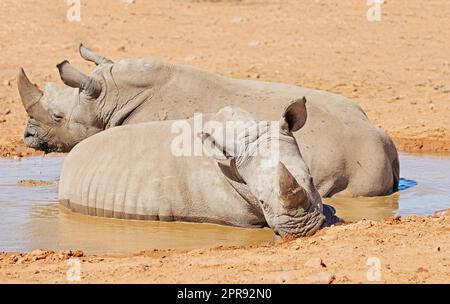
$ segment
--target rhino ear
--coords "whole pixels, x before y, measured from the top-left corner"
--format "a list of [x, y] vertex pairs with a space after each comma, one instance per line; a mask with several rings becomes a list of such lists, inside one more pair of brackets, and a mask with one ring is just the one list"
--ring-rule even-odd
[[224, 148], [221, 144], [217, 142], [215, 138], [210, 134], [205, 132], [200, 132], [197, 134], [198, 138], [202, 141], [203, 148], [203, 152], [208, 156], [213, 158], [219, 162], [226, 164], [229, 162], [232, 157]]
[[79, 52], [82, 58], [88, 61], [93, 62], [97, 65], [111, 63], [112, 65], [113, 61], [107, 58], [95, 53], [83, 45], [83, 43], [81, 43], [79, 47]]
[[209, 133], [203, 132], [199, 132], [197, 135], [202, 142], [203, 146], [203, 150], [207, 156], [211, 157], [217, 161], [220, 169], [222, 170], [222, 173], [230, 179], [240, 183], [245, 183], [239, 172], [237, 168], [235, 158], [230, 155]]
[[280, 121], [281, 128], [289, 132], [293, 132], [297, 131], [305, 125], [307, 118], [306, 103], [306, 99], [304, 96], [303, 98], [292, 101], [287, 108], [286, 108]]
[[83, 91], [91, 98], [97, 98], [101, 93], [102, 88], [100, 83], [91, 77], [84, 74], [72, 66], [69, 61], [65, 60], [57, 65], [60, 75], [62, 81], [67, 85], [74, 88], [78, 88]]

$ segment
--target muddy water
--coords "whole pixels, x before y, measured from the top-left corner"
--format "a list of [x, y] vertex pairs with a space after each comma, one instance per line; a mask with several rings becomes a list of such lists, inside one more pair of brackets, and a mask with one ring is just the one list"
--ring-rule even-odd
[[[64, 158], [50, 157], [40, 157], [14, 161], [0, 158], [0, 251], [27, 251], [39, 248], [56, 250], [69, 249], [82, 249], [89, 253], [120, 253], [159, 248], [189, 248], [210, 247], [218, 245], [241, 245], [258, 244], [272, 241], [273, 233], [268, 229], [244, 229], [205, 224], [128, 221], [93, 217], [75, 214], [58, 205], [56, 183]], [[450, 208], [450, 157], [401, 155], [401, 176], [418, 182], [416, 186], [387, 197], [342, 199], [333, 198], [324, 201], [336, 207], [339, 216], [349, 220], [386, 218], [395, 214], [405, 215], [412, 214], [428, 215], [439, 209]], [[38, 182], [35, 187], [27, 187], [29, 180]]]
[[[89, 253], [122, 253], [153, 249], [210, 247], [220, 245], [245, 245], [258, 244], [273, 241], [273, 234], [270, 229], [245, 229], [206, 224], [176, 223], [136, 221], [127, 221], [94, 217], [72, 213], [57, 203], [57, 188], [56, 184], [64, 158], [54, 157], [40, 157], [14, 161], [0, 158], [0, 251], [28, 251], [39, 248], [55, 250], [70, 249], [81, 249]], [[23, 186], [29, 180], [38, 182], [46, 186], [29, 187]]]
[[401, 177], [414, 181], [418, 184], [410, 188], [393, 194], [389, 196], [364, 198], [337, 198], [325, 199], [324, 202], [333, 205], [337, 210], [339, 216], [347, 220], [352, 221], [358, 220], [363, 218], [368, 219], [380, 219], [389, 217], [398, 214], [402, 216], [411, 215], [431, 215], [437, 210], [450, 208], [450, 156], [428, 155], [400, 154]]

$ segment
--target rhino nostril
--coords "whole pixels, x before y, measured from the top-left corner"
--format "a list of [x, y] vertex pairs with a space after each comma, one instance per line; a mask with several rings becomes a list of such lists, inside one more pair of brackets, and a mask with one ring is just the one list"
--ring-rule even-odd
[[26, 130], [28, 131], [25, 131], [24, 137], [26, 138], [29, 137], [33, 137], [35, 136], [35, 132], [30, 130]]

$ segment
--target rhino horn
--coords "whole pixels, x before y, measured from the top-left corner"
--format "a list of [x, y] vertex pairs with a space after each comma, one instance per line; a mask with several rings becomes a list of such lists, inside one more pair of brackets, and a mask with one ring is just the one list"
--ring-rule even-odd
[[21, 99], [26, 111], [30, 117], [34, 117], [38, 116], [43, 109], [40, 101], [43, 95], [42, 91], [39, 89], [29, 80], [24, 71], [23, 68], [20, 68], [18, 78], [18, 88]]
[[112, 65], [113, 61], [109, 59], [95, 53], [86, 47], [81, 43], [79, 47], [79, 52], [82, 58], [88, 61], [93, 62], [97, 65], [111, 63]]
[[283, 163], [279, 162], [278, 170], [279, 172], [279, 186], [280, 196], [285, 207], [292, 208], [302, 207], [305, 211], [309, 207], [309, 203], [307, 194], [303, 187], [300, 186], [293, 175], [289, 171]]
[[85, 93], [92, 98], [96, 98], [100, 95], [102, 88], [101, 84], [93, 78], [86, 75], [81, 72], [75, 68], [66, 60], [57, 65], [60, 75], [62, 81], [67, 85], [74, 88], [78, 88], [85, 92]]

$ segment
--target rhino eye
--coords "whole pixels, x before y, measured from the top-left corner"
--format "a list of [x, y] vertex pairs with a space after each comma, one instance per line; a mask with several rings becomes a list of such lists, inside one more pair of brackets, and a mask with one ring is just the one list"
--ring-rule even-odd
[[54, 121], [58, 121], [58, 122], [62, 120], [64, 118], [62, 114], [54, 113], [52, 114], [52, 118]]

